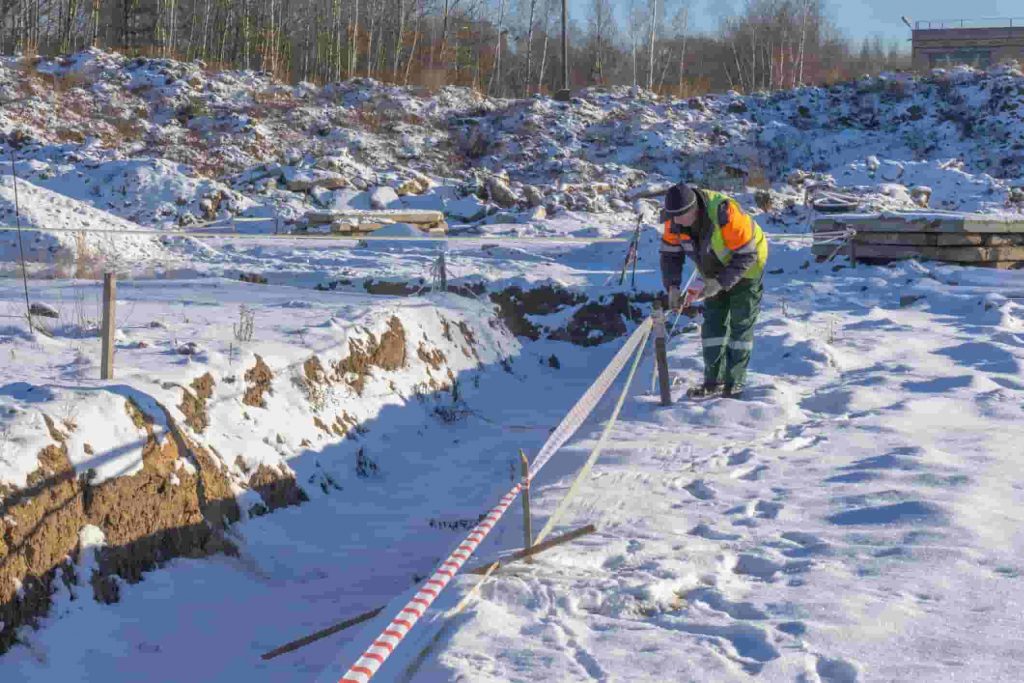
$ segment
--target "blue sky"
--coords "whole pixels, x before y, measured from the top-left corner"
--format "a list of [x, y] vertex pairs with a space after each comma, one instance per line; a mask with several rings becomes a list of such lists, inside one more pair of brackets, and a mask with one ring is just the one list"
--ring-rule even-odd
[[[1018, 17], [1024, 26], [1024, 3], [1020, 0], [973, 0], [969, 2], [949, 0], [826, 0], [830, 13], [848, 36], [859, 42], [862, 38], [880, 35], [887, 40], [907, 40], [910, 36], [909, 30], [900, 20], [900, 15], [908, 15], [912, 20], [927, 19], [975, 19], [993, 17]], [[744, 0], [691, 0], [691, 22], [695, 27], [710, 30], [714, 29], [722, 16], [728, 14], [730, 9], [742, 6]], [[569, 0], [577, 18], [583, 19], [590, 0]], [[623, 13], [627, 10], [630, 0], [612, 0]], [[667, 0], [671, 14], [679, 4], [680, 0]]]

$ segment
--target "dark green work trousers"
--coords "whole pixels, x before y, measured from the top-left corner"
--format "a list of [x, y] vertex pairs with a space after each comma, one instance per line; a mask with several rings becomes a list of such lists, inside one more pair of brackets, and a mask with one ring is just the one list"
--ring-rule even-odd
[[701, 331], [705, 369], [705, 382], [731, 386], [743, 386], [753, 347], [754, 326], [759, 314], [763, 290], [761, 279], [756, 280], [744, 278], [728, 292], [723, 292], [704, 302], [704, 319]]

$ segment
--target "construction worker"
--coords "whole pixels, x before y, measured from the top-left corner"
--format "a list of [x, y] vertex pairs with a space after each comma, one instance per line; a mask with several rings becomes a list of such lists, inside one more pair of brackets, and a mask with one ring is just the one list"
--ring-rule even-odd
[[[766, 238], [761, 228], [733, 199], [722, 193], [696, 188], [680, 183], [670, 188], [665, 197], [662, 219], [664, 223], [660, 259], [663, 282], [672, 299], [677, 299], [686, 255], [690, 256], [704, 283], [704, 318], [701, 334], [705, 367], [703, 384], [689, 388], [686, 395], [691, 398], [705, 398], [720, 395], [735, 399], [741, 396], [753, 346], [754, 326], [759, 313], [763, 289], [762, 280], [768, 253]], [[670, 300], [670, 307], [678, 307], [678, 300]]]

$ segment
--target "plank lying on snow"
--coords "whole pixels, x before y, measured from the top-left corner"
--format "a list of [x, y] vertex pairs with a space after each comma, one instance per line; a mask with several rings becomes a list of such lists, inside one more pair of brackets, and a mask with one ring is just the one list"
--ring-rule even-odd
[[877, 214], [840, 214], [816, 219], [812, 225], [812, 232], [829, 232], [853, 227], [858, 233], [977, 233], [1024, 233], [1024, 220], [1013, 217], [1005, 217], [965, 214], [904, 213], [904, 214], [881, 213]]
[[880, 245], [927, 246], [934, 247], [997, 247], [1024, 246], [1024, 233], [997, 234], [941, 233], [865, 232], [856, 234], [854, 240], [858, 246], [867, 244]]
[[327, 211], [311, 211], [304, 214], [308, 224], [328, 224], [345, 219], [355, 219], [362, 222], [373, 223], [435, 224], [444, 221], [443, 212], [431, 210], [329, 210]]
[[[998, 247], [971, 247], [892, 245], [864, 244], [857, 243], [856, 248], [856, 258], [902, 259], [915, 257], [932, 260], [962, 263], [973, 263], [1007, 261], [1024, 261], [1024, 246]], [[819, 245], [816, 250], [826, 248]]]

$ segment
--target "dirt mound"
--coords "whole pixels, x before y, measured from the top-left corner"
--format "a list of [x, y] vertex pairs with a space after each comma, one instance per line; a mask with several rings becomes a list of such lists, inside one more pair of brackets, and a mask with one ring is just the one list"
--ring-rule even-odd
[[[219, 532], [226, 523], [239, 520], [239, 512], [228, 479], [218, 463], [200, 448], [192, 446], [164, 410], [172, 435], [161, 439], [154, 433], [153, 417], [145, 414], [129, 400], [124, 407], [133, 422], [147, 433], [142, 449], [143, 466], [141, 472], [93, 484], [89, 473], [76, 478], [65, 444], [67, 436], [51, 419], [46, 423], [55, 442], [38, 453], [39, 468], [28, 477], [26, 488], [1, 487], [0, 514], [0, 654], [14, 643], [16, 629], [48, 611], [54, 581], [61, 577], [70, 584], [74, 583], [74, 568], [66, 561], [77, 552], [79, 530], [88, 523], [103, 530], [106, 544], [98, 553], [99, 570], [89, 580], [97, 600], [111, 603], [119, 598], [115, 575], [131, 583], [142, 579], [142, 573], [173, 557], [196, 557], [235, 549]], [[200, 378], [192, 383], [203, 403], [212, 393], [212, 379]]]
[[308, 496], [299, 488], [293, 475], [261, 464], [256, 471], [249, 477], [249, 486], [259, 494], [264, 504], [253, 506], [249, 511], [250, 515], [256, 516], [264, 514], [286, 506], [297, 505], [308, 500]]
[[367, 340], [354, 339], [349, 341], [349, 355], [332, 364], [334, 379], [344, 382], [361, 395], [365, 387], [366, 379], [374, 366], [387, 371], [394, 371], [406, 366], [407, 352], [405, 331], [399, 319], [393, 316], [389, 321], [387, 330], [382, 335], [379, 341], [372, 332], [367, 332]]
[[209, 419], [206, 409], [206, 402], [211, 397], [215, 383], [210, 372], [192, 381], [191, 387], [196, 393], [192, 393], [183, 387], [182, 403], [178, 407], [184, 415], [186, 424], [196, 432], [201, 434], [209, 424]]
[[273, 379], [273, 372], [260, 356], [256, 355], [256, 361], [253, 367], [246, 371], [245, 378], [247, 386], [243, 399], [243, 404], [253, 407], [266, 408], [265, 394], [272, 393], [271, 383]]

